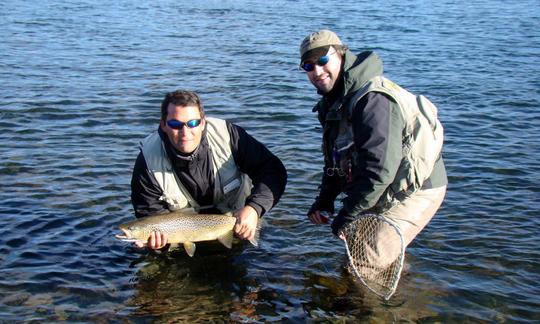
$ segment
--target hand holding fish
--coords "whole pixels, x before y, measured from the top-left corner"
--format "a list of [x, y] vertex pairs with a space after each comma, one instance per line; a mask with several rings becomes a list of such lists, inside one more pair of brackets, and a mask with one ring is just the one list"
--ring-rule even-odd
[[259, 217], [255, 209], [251, 206], [247, 205], [236, 212], [235, 215], [237, 219], [234, 227], [234, 231], [236, 235], [240, 238], [244, 240], [254, 240], [257, 230], [258, 223]]
[[[153, 231], [150, 235], [146, 244], [147, 248], [156, 250], [159, 249], [163, 248], [167, 243], [167, 235], [159, 231]], [[145, 243], [141, 241], [135, 241], [135, 243], [134, 243], [137, 247], [142, 248], [145, 246]]]

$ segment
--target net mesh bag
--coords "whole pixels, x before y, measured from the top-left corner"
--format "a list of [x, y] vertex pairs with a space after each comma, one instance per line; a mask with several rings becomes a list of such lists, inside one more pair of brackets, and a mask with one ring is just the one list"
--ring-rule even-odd
[[363, 215], [354, 221], [348, 224], [343, 228], [342, 233], [349, 261], [349, 272], [358, 280], [370, 290], [376, 294], [387, 300], [394, 294], [398, 284], [403, 266], [404, 256], [404, 248], [403, 239], [399, 227], [390, 220], [380, 215]]

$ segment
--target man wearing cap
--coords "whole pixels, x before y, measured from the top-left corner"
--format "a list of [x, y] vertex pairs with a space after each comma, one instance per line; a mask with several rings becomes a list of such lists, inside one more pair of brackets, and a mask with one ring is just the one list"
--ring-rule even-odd
[[[414, 143], [413, 149], [408, 148], [411, 141], [410, 123], [405, 107], [408, 103], [401, 94], [408, 93], [407, 98], [414, 96], [383, 76], [383, 64], [378, 55], [368, 50], [355, 56], [333, 31], [321, 30], [305, 37], [300, 46], [300, 67], [306, 71], [308, 78], [322, 97], [313, 109], [323, 128], [323, 150], [325, 165], [319, 194], [308, 213], [308, 218], [315, 224], [327, 223], [326, 214], [334, 215], [334, 201], [340, 193], [344, 193], [343, 205], [331, 223], [333, 234], [340, 235], [344, 225], [364, 214], [375, 214], [382, 215], [395, 222], [399, 227], [406, 247], [432, 218], [442, 202], [446, 192], [447, 178], [445, 168], [441, 154], [437, 151], [429, 168], [413, 167], [409, 163], [418, 164], [425, 154], [429, 154], [431, 148]], [[371, 248], [387, 259], [378, 261], [382, 267], [394, 261], [399, 253], [395, 248], [399, 242], [386, 242], [384, 234], [377, 237]], [[418, 173], [429, 172], [415, 188], [410, 179], [411, 170]]]

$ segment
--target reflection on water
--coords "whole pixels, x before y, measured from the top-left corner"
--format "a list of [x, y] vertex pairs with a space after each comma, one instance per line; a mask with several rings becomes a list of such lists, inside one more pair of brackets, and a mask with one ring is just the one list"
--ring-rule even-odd
[[[288, 280], [283, 277], [278, 287], [272, 289], [266, 271], [256, 275], [248, 276], [246, 264], [242, 263], [241, 250], [237, 250], [230, 253], [209, 254], [190, 259], [182, 253], [142, 255], [130, 265], [138, 269], [135, 277], [134, 296], [127, 302], [127, 306], [136, 308], [130, 315], [136, 317], [156, 319], [165, 322], [198, 322], [215, 321], [226, 318], [235, 321], [253, 322], [258, 321], [300, 320], [307, 315], [314, 320], [326, 320], [330, 319], [351, 320], [358, 318], [385, 320], [396, 320], [406, 318], [416, 321], [435, 315], [435, 311], [426, 313], [400, 309], [405, 302], [405, 296], [398, 296], [382, 304], [381, 300], [369, 294], [365, 288], [354, 282], [345, 269], [345, 260], [340, 274], [305, 274], [299, 292], [283, 295], [290, 288], [282, 284]], [[414, 299], [420, 305], [426, 302], [426, 296], [415, 295]], [[301, 313], [297, 307], [296, 302], [301, 304]]]
[[250, 293], [242, 290], [247, 286], [245, 275], [247, 271], [242, 263], [236, 264], [234, 255], [197, 255], [197, 259], [188, 259], [184, 256], [173, 255], [153, 256], [141, 260], [136, 276], [135, 295], [127, 304], [138, 308], [132, 315], [139, 316], [151, 315], [163, 322], [182, 321], [193, 322], [202, 317], [206, 320], [216, 320], [227, 316], [235, 311], [239, 312], [238, 316], [251, 316], [255, 313], [247, 308], [245, 314], [241, 313], [243, 308], [242, 302], [243, 296]]
[[[359, 322], [539, 322], [540, 272], [539, 232], [540, 188], [540, 115], [539, 12], [537, 1], [505, 2], [486, 0], [469, 3], [450, 1], [434, 2], [427, 8], [422, 0], [404, 3], [341, 1], [339, 7], [333, 2], [279, 1], [260, 3], [249, 1], [198, 1], [120, 2], [60, 0], [48, 3], [5, 1], [0, 5], [0, 184], [0, 319], [19, 322], [281, 322]], [[409, 268], [393, 297], [386, 303], [353, 282], [347, 272], [344, 246], [332, 236], [329, 227], [311, 225], [304, 215], [316, 195], [322, 163], [319, 127], [311, 109], [318, 97], [298, 68], [298, 42], [309, 32], [324, 26], [336, 30], [353, 51], [375, 49], [385, 62], [386, 76], [415, 92], [425, 94], [437, 104], [446, 134], [444, 153], [450, 184], [443, 206], [430, 224], [406, 251]], [[113, 238], [119, 224], [132, 219], [129, 183], [140, 140], [157, 127], [160, 102], [164, 94], [179, 87], [200, 91], [208, 115], [229, 119], [245, 128], [284, 161], [290, 179], [281, 202], [266, 217], [259, 248], [236, 245], [231, 252], [198, 246], [195, 257], [189, 258], [181, 251], [165, 255], [150, 254]], [[353, 24], [348, 18], [352, 12], [358, 16]]]

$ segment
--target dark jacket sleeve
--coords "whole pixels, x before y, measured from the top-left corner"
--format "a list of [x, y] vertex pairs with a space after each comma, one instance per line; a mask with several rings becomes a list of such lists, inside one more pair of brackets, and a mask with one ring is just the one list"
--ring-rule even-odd
[[323, 169], [323, 173], [321, 183], [319, 187], [319, 193], [311, 207], [308, 211], [308, 215], [318, 210], [321, 211], [326, 211], [332, 214], [334, 213], [334, 205], [336, 197], [341, 193], [342, 188], [344, 180], [343, 177], [341, 177], [336, 173], [331, 176], [327, 175], [327, 168], [326, 165]]
[[234, 159], [240, 170], [251, 178], [253, 185], [251, 193], [246, 200], [246, 204], [254, 208], [260, 216], [270, 210], [279, 200], [284, 191], [287, 180], [287, 173], [285, 168], [280, 159], [273, 154], [261, 143], [251, 136], [242, 128], [236, 125], [227, 122], [227, 126], [231, 137], [232, 150]]
[[131, 201], [137, 218], [168, 212], [166, 204], [159, 199], [163, 193], [155, 179], [148, 169], [143, 154], [139, 153], [134, 166], [131, 182]]
[[373, 207], [393, 181], [402, 159], [402, 132], [404, 121], [398, 106], [385, 95], [380, 93], [369, 93], [360, 100], [353, 111], [352, 120], [354, 139], [357, 155], [352, 181], [347, 185], [345, 198], [343, 202], [343, 209], [347, 214], [354, 215]]

